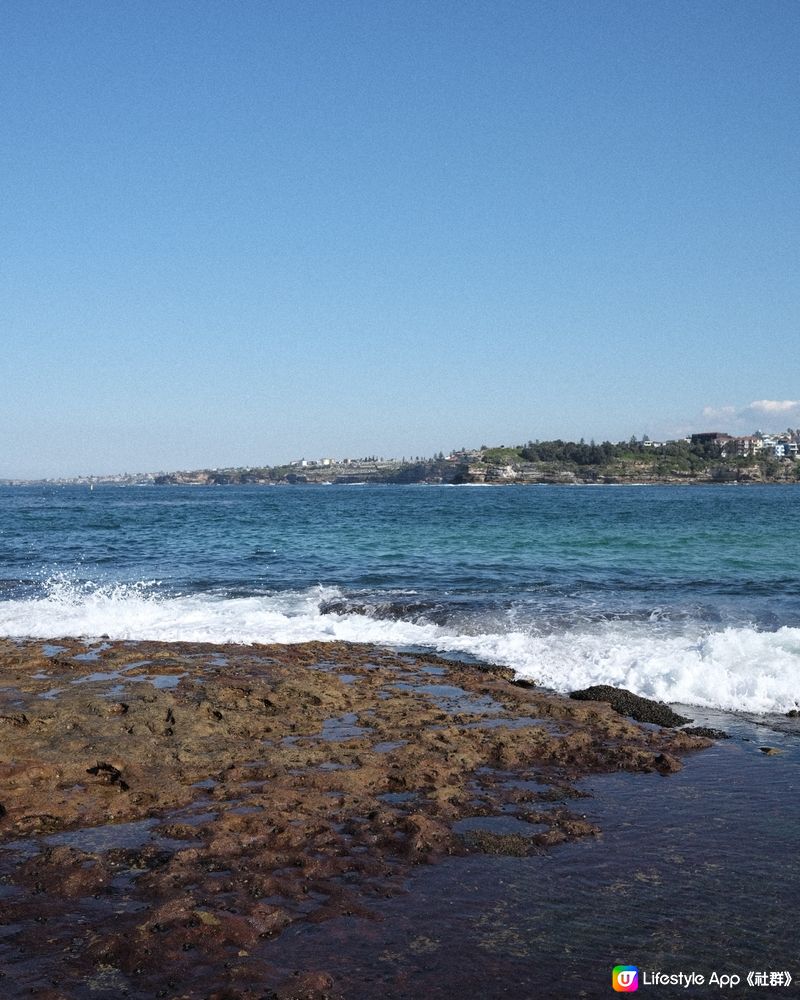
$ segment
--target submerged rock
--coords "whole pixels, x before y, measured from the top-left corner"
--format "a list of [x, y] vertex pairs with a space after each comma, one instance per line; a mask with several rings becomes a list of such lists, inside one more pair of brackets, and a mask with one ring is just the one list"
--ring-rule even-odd
[[470, 850], [476, 853], [480, 853], [521, 857], [531, 854], [535, 848], [535, 842], [531, 838], [518, 834], [509, 834], [495, 833], [483, 830], [471, 831], [463, 837]]
[[682, 766], [681, 762], [671, 754], [663, 753], [655, 757], [653, 763], [654, 768], [660, 773], [665, 774], [675, 773], [681, 770]]
[[676, 713], [665, 704], [639, 696], [626, 689], [603, 685], [596, 685], [584, 689], [572, 692], [570, 698], [583, 701], [598, 701], [607, 703], [618, 713], [640, 722], [650, 723], [666, 727], [676, 727], [693, 721]]
[[731, 739], [730, 734], [721, 730], [709, 727], [698, 726], [686, 727], [680, 730], [685, 733], [710, 739]]

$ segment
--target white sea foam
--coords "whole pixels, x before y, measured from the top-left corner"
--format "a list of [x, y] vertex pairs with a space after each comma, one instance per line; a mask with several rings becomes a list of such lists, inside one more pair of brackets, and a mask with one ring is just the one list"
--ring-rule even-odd
[[684, 629], [680, 634], [670, 633], [652, 622], [616, 622], [539, 634], [522, 630], [467, 633], [451, 627], [418, 622], [377, 619], [361, 614], [321, 614], [320, 605], [343, 595], [337, 588], [314, 587], [308, 591], [235, 598], [202, 594], [168, 597], [146, 584], [107, 587], [75, 587], [65, 581], [55, 581], [43, 598], [0, 602], [0, 634], [13, 637], [108, 636], [113, 639], [171, 640], [245, 643], [338, 640], [425, 647], [511, 666], [520, 675], [562, 692], [600, 683], [626, 687], [640, 694], [672, 702], [754, 712], [785, 712], [797, 706], [800, 699], [800, 629], [785, 627], [770, 633], [747, 627], [731, 627], [716, 631]]

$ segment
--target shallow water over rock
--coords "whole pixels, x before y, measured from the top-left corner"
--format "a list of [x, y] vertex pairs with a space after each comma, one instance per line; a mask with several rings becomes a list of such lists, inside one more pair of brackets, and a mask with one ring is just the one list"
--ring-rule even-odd
[[[624, 963], [652, 971], [739, 974], [743, 983], [734, 989], [650, 989], [658, 997], [755, 996], [745, 983], [748, 970], [788, 970], [800, 980], [795, 913], [800, 893], [800, 744], [797, 740], [782, 759], [763, 758], [751, 742], [731, 741], [689, 759], [681, 773], [669, 776], [600, 775], [584, 780], [578, 787], [592, 796], [580, 802], [586, 817], [600, 826], [603, 835], [554, 848], [546, 855], [525, 857], [473, 856], [445, 859], [438, 865], [415, 870], [407, 882], [407, 894], [374, 905], [379, 921], [343, 917], [305, 929], [289, 928], [279, 943], [267, 946], [267, 955], [289, 968], [310, 958], [331, 974], [347, 1000], [398, 999], [414, 995], [439, 1000], [469, 995], [494, 1000], [506, 997], [599, 998], [611, 995], [611, 969]], [[775, 989], [768, 995], [798, 996], [795, 987]]]

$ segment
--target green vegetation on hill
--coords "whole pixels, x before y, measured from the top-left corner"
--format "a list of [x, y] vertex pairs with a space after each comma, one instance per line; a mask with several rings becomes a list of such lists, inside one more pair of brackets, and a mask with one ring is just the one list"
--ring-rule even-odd
[[507, 466], [534, 465], [551, 472], [570, 472], [583, 479], [625, 476], [634, 472], [645, 473], [648, 477], [665, 478], [702, 476], [716, 480], [730, 480], [744, 477], [787, 480], [800, 479], [800, 464], [772, 457], [726, 456], [718, 444], [678, 441], [656, 446], [632, 439], [626, 442], [573, 442], [557, 439], [548, 441], [530, 441], [525, 445], [482, 448], [479, 461], [489, 466]]
[[481, 449], [481, 460], [487, 464], [500, 465], [512, 465], [524, 460], [522, 446], [512, 447], [501, 446]]

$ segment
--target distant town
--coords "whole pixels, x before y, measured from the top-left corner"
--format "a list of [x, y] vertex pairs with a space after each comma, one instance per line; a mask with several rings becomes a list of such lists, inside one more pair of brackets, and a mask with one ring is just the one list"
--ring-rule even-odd
[[[800, 429], [789, 429], [777, 435], [765, 434], [758, 431], [746, 436], [734, 436], [718, 432], [707, 432], [695, 434], [680, 440], [684, 443], [694, 445], [711, 445], [719, 448], [719, 457], [738, 456], [742, 457], [764, 455], [782, 459], [787, 458], [797, 459], [800, 452]], [[645, 438], [642, 443], [644, 448], [662, 448], [678, 442], [656, 442]]]
[[462, 449], [427, 457], [298, 458], [283, 465], [216, 468], [166, 472], [126, 473], [32, 480], [3, 480], [3, 485], [136, 485], [183, 486], [396, 483], [510, 484], [543, 483], [720, 482], [800, 482], [800, 429], [790, 429], [774, 435], [758, 431], [742, 437], [716, 431], [700, 432], [680, 439], [661, 441], [633, 437], [623, 442], [530, 441], [524, 445]]

